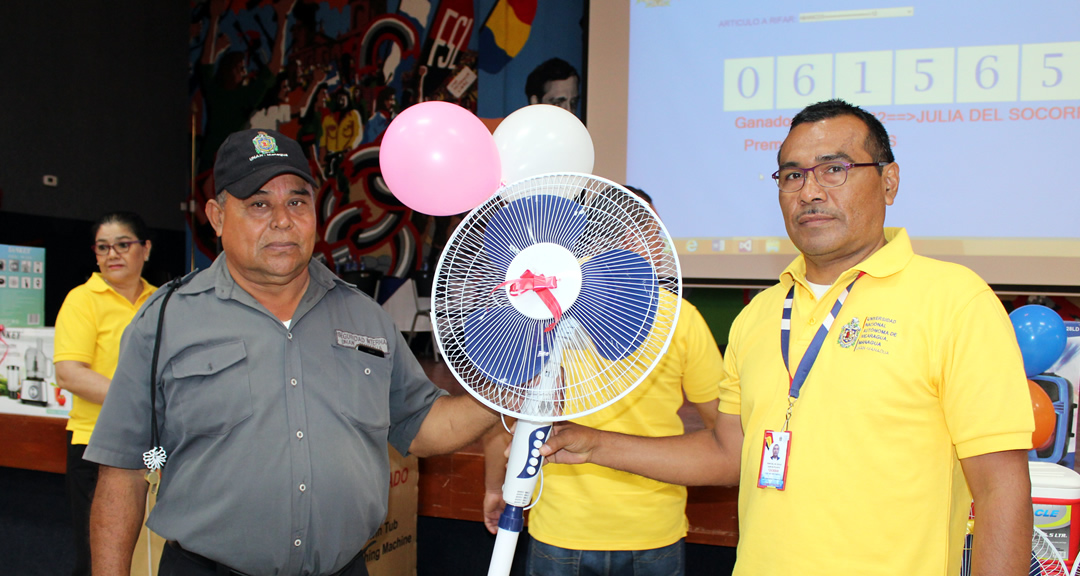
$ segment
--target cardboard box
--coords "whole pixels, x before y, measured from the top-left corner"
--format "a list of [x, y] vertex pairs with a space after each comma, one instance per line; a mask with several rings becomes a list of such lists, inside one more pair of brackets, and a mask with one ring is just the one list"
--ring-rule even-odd
[[[1044, 462], [1029, 462], [1035, 526], [1043, 530], [1056, 550], [1066, 561], [1067, 565], [1072, 565], [1080, 546], [1080, 523], [1075, 522], [1076, 508], [1080, 501], [1080, 474], [1066, 467]], [[1045, 560], [1051, 558], [1039, 558]]]
[[0, 345], [0, 413], [67, 418], [73, 401], [71, 393], [57, 387], [53, 359], [54, 328], [16, 328], [6, 327], [0, 334], [4, 341]]
[[388, 514], [375, 536], [364, 546], [364, 556], [370, 576], [415, 576], [417, 564], [416, 546], [417, 532], [417, 502], [419, 469], [417, 456], [404, 457], [392, 447], [389, 447], [391, 476], [390, 481]]
[[[1062, 377], [1069, 382], [1072, 391], [1071, 400], [1073, 404], [1077, 403], [1080, 381], [1080, 321], [1065, 321], [1066, 332], [1067, 336], [1065, 349], [1060, 358], [1045, 373]], [[1069, 438], [1066, 453], [1060, 463], [1071, 468], [1075, 468], [1076, 437], [1077, 429], [1075, 406], [1069, 406], [1067, 412], [1072, 416], [1071, 437]]]
[[[166, 541], [144, 525], [140, 532], [133, 554], [130, 572], [130, 576], [156, 576], [157, 574], [163, 547]], [[145, 521], [156, 502], [156, 496], [148, 492], [146, 511], [144, 517]]]
[[44, 327], [45, 280], [45, 249], [0, 244], [0, 325], [10, 328]]
[[[418, 460], [416, 456], [403, 457], [393, 447], [388, 447], [390, 457], [391, 483], [389, 491], [388, 515], [374, 537], [363, 548], [369, 576], [415, 576], [417, 564], [416, 546], [417, 528]], [[161, 537], [144, 526], [136, 545], [131, 568], [130, 576], [156, 576], [164, 541]], [[147, 516], [155, 501], [155, 497], [151, 494], [148, 499]]]

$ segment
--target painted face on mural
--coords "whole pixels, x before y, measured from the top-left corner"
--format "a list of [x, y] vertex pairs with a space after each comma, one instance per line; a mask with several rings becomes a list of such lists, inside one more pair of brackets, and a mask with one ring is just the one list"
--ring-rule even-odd
[[[355, 11], [323, 10], [324, 1], [231, 2], [224, 0], [202, 1], [215, 9], [195, 10], [188, 47], [199, 63], [189, 69], [197, 148], [195, 198], [203, 207], [215, 197], [212, 174], [217, 149], [227, 135], [248, 127], [269, 126], [301, 143], [317, 181], [313, 201], [321, 227], [314, 249], [335, 273], [349, 268], [361, 258], [379, 272], [401, 276], [421, 266], [419, 260], [437, 253], [421, 216], [397, 201], [380, 177], [378, 144], [390, 121], [408, 107], [437, 100], [504, 118], [530, 98], [579, 114], [584, 90], [578, 70], [563, 60], [555, 70], [543, 69], [522, 95], [522, 76], [560, 54], [577, 63], [585, 51], [581, 32], [566, 30], [563, 22], [581, 22], [587, 4], [578, 1], [545, 6], [543, 18], [512, 28], [522, 41], [531, 34], [530, 51], [496, 54], [476, 41], [477, 23], [490, 21], [489, 32], [503, 25], [478, 3], [445, 1], [356, 3]], [[199, 252], [212, 259], [220, 249], [216, 233], [202, 211], [193, 218], [193, 239]], [[497, 78], [514, 96], [502, 98], [484, 95], [476, 75], [480, 70]], [[349, 115], [351, 133], [341, 128], [345, 112]]]
[[392, 114], [397, 106], [396, 94], [392, 92], [388, 92], [380, 99], [380, 111], [386, 112], [388, 114]]

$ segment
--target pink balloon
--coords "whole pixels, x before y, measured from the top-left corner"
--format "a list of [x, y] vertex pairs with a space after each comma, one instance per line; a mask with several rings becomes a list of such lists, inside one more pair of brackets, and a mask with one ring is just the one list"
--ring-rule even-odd
[[448, 102], [432, 101], [416, 104], [406, 109], [391, 122], [384, 133], [379, 155], [382, 174], [387, 186], [397, 199], [410, 208], [421, 213], [438, 216], [453, 215], [471, 210], [486, 200], [499, 188], [501, 165], [494, 138], [482, 121], [463, 107]]

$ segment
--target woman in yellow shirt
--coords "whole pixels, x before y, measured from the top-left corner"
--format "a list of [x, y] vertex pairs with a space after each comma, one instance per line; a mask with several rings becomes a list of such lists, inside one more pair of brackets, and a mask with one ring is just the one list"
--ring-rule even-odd
[[58, 385], [75, 395], [68, 422], [67, 489], [72, 509], [76, 550], [75, 576], [90, 576], [89, 522], [91, 503], [97, 480], [98, 465], [81, 459], [117, 366], [121, 335], [137, 311], [155, 289], [141, 277], [144, 263], [148, 260], [151, 249], [145, 224], [138, 215], [128, 212], [114, 212], [102, 216], [95, 224], [93, 249], [100, 272], [94, 273], [88, 281], [69, 292], [57, 316], [54, 347], [54, 358]]

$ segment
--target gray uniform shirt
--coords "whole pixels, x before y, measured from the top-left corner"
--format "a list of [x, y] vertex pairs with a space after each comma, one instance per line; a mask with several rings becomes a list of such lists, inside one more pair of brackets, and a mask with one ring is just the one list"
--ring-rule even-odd
[[[249, 574], [324, 574], [338, 570], [360, 551], [386, 515], [389, 483], [387, 441], [405, 454], [434, 400], [445, 393], [430, 382], [388, 315], [369, 297], [335, 277], [320, 262], [309, 263], [311, 280], [288, 328], [234, 282], [221, 255], [210, 268], [191, 277], [167, 302], [158, 367], [157, 409], [161, 443], [168, 453], [157, 502], [146, 524], [160, 535], [194, 552]], [[123, 335], [119, 364], [84, 458], [118, 468], [143, 469], [142, 453], [150, 448], [150, 366], [164, 288], [145, 304]]]

